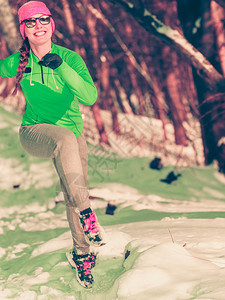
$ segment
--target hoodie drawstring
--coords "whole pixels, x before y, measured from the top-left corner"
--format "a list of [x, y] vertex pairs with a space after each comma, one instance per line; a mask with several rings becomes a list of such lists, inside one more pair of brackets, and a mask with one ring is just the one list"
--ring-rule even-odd
[[60, 89], [59, 88], [56, 83], [54, 76], [53, 69], [51, 69], [52, 73], [53, 80], [55, 84], [56, 89]]
[[30, 86], [34, 86], [33, 82], [32, 84], [32, 79], [33, 65], [33, 57], [32, 52], [30, 49], [31, 63], [31, 69], [30, 82]]

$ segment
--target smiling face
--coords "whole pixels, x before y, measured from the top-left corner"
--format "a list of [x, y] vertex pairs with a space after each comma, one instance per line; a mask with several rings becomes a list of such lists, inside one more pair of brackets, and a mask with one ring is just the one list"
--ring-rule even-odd
[[[36, 22], [35, 26], [31, 28], [27, 28], [27, 26], [25, 26], [25, 35], [28, 39], [31, 46], [41, 46], [50, 42], [51, 42], [52, 32], [52, 28], [51, 23], [50, 23], [46, 25], [42, 25], [39, 20], [36, 20]], [[39, 18], [40, 16], [44, 16], [41, 14], [35, 14], [37, 15], [33, 15], [32, 18]]]

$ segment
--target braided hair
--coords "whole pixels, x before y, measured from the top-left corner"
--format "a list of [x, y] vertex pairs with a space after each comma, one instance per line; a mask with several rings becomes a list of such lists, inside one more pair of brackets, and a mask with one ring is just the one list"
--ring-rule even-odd
[[16, 86], [12, 94], [15, 95], [16, 95], [18, 89], [20, 85], [20, 81], [22, 80], [25, 69], [28, 62], [30, 47], [30, 45], [27, 37], [26, 37], [20, 49], [19, 50], [21, 54], [20, 59], [19, 65], [17, 70], [16, 79]]

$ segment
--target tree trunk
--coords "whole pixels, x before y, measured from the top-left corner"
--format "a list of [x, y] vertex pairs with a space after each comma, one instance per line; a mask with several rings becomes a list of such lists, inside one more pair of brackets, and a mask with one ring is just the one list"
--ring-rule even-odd
[[[5, 78], [4, 81], [5, 81], [2, 89], [0, 94], [3, 98], [4, 101], [11, 92], [12, 94], [12, 91], [15, 85], [15, 79], [13, 78]], [[1, 49], [0, 59], [5, 59], [8, 55], [9, 57], [9, 52], [7, 48], [6, 44], [2, 36], [0, 37]]]
[[7, 96], [9, 96], [12, 92], [15, 87], [15, 79], [13, 78], [7, 78], [7, 83], [5, 88], [2, 92], [1, 95], [3, 98], [7, 98]]
[[[145, 115], [144, 100], [143, 94], [141, 90], [140, 86], [137, 81], [137, 75], [136, 75], [134, 66], [130, 63], [130, 61], [127, 56], [125, 59], [129, 76], [133, 87], [134, 92], [138, 100], [139, 106], [139, 114], [141, 115]], [[131, 24], [127, 21], [125, 24], [125, 31], [127, 43], [128, 45], [132, 45], [129, 48], [132, 49], [132, 46], [133, 37]], [[125, 14], [123, 11], [121, 16], [125, 18]]]
[[[92, 16], [90, 12], [87, 8], [87, 2], [86, 0], [82, 0], [86, 9], [87, 9], [86, 19], [87, 25], [90, 35], [91, 43], [93, 52], [93, 56], [95, 61], [96, 66], [96, 70], [98, 71], [100, 70], [100, 66], [98, 65], [99, 59], [99, 48], [97, 36], [96, 25], [96, 18]], [[108, 138], [104, 127], [100, 113], [99, 107], [97, 103], [95, 103], [92, 107], [92, 109], [93, 113], [100, 136], [100, 140], [102, 143], [109, 144]], [[99, 84], [97, 84], [98, 90], [99, 92]], [[97, 78], [99, 79], [99, 74], [97, 74]]]
[[61, 0], [62, 6], [63, 6], [63, 10], [65, 17], [64, 19], [67, 25], [67, 27], [71, 36], [73, 36], [75, 34], [75, 30], [74, 23], [72, 15], [68, 1], [69, 0]]
[[160, 119], [162, 123], [163, 133], [164, 139], [167, 140], [166, 125], [165, 116], [165, 112], [163, 106], [164, 101], [164, 97], [163, 93], [160, 89], [159, 84], [158, 86], [157, 76], [154, 75], [152, 71], [151, 73], [151, 77], [153, 82], [154, 91], [154, 95], [150, 98], [152, 98], [151, 100], [154, 108], [155, 114], [156, 117]]
[[8, 51], [11, 54], [19, 50], [20, 47], [22, 42], [14, 19], [8, 0], [0, 0], [0, 30], [3, 37], [6, 43]]
[[192, 71], [192, 67], [185, 61], [181, 61], [183, 62], [179, 65], [182, 65], [183, 69], [180, 75], [182, 83], [182, 89], [185, 94], [187, 103], [189, 107], [189, 110], [191, 113], [195, 118], [199, 118], [198, 103], [196, 88], [194, 82], [193, 74]]
[[211, 12], [213, 23], [215, 29], [216, 35], [217, 49], [220, 61], [221, 69], [224, 77], [225, 75], [225, 40], [224, 25], [224, 21], [225, 17], [224, 10], [221, 6], [214, 1], [212, 0], [211, 3]]
[[[163, 60], [166, 64], [165, 69], [166, 83], [166, 87], [167, 95], [166, 100], [170, 109], [170, 113], [171, 117], [174, 127], [175, 139], [175, 143], [178, 145], [186, 145], [187, 143], [187, 139], [183, 125], [183, 121], [185, 121], [185, 114], [184, 107], [180, 99], [180, 95], [178, 89], [178, 78], [176, 77], [176, 73], [175, 69], [177, 68], [177, 56], [175, 52], [171, 52], [168, 46], [163, 49]], [[171, 64], [169, 66], [168, 61], [168, 57], [170, 57]]]
[[124, 89], [123, 88], [120, 83], [119, 79], [116, 78], [113, 83], [114, 88], [118, 103], [122, 112], [124, 113], [133, 114], [132, 108], [131, 108], [129, 104], [128, 99], [122, 100], [122, 98], [120, 94], [120, 91]]
[[140, 86], [139, 85], [136, 78], [137, 77], [135, 73], [134, 67], [131, 64], [128, 58], [126, 57], [125, 59], [127, 67], [127, 69], [131, 83], [133, 88], [133, 92], [134, 92], [139, 104], [138, 110], [140, 115], [145, 115], [144, 102], [143, 97]]
[[92, 110], [96, 124], [100, 137], [101, 144], [102, 143], [109, 145], [108, 137], [107, 137], [102, 119], [100, 113], [99, 107], [97, 103], [96, 103], [92, 106]]
[[[107, 103], [111, 113], [112, 117], [112, 122], [113, 126], [112, 127], [114, 132], [119, 133], [120, 131], [120, 127], [117, 114], [117, 110], [112, 97], [111, 92], [111, 88], [109, 83], [110, 79], [109, 64], [107, 59], [106, 54], [102, 53], [101, 58], [102, 58], [101, 62], [101, 66], [98, 67], [99, 72], [103, 72], [104, 74], [104, 79], [100, 74], [98, 75], [99, 79], [102, 78], [102, 84], [104, 91], [105, 95], [105, 99]], [[97, 20], [95, 15], [90, 12], [92, 11], [88, 11], [87, 18], [87, 23], [90, 34], [91, 34], [92, 44], [94, 55], [96, 61], [100, 61], [99, 58], [100, 56], [99, 51], [98, 34], [96, 28], [96, 24]]]
[[108, 60], [104, 54], [104, 52], [101, 57], [102, 58], [101, 69], [101, 82], [103, 90], [103, 98], [105, 101], [107, 105], [107, 108], [109, 108], [112, 116], [112, 127], [114, 132], [118, 134], [119, 132], [120, 134], [120, 126], [117, 114], [117, 110], [113, 100], [110, 83], [110, 69]]

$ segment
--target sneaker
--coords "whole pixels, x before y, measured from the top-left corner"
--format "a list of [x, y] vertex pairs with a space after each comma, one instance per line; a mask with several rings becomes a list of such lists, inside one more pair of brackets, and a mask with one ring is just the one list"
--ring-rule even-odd
[[88, 243], [93, 246], [101, 246], [106, 244], [103, 241], [103, 239], [100, 232], [100, 226], [99, 226], [95, 212], [91, 212], [91, 213], [84, 214], [82, 215], [80, 214], [79, 216], [81, 225], [84, 231], [85, 238]]
[[[93, 252], [89, 252], [91, 253], [87, 254], [90, 262], [91, 264], [91, 269], [95, 267], [96, 263], [96, 254]], [[66, 253], [67, 258], [69, 261], [69, 262], [73, 261], [72, 262], [74, 265], [73, 259], [73, 255], [77, 256], [78, 255], [75, 250], [71, 250]], [[72, 267], [75, 267], [73, 264]]]
[[95, 265], [96, 254], [92, 253], [84, 255], [79, 255], [73, 250], [74, 251], [67, 252], [66, 255], [68, 260], [72, 267], [76, 269], [76, 277], [78, 281], [83, 287], [87, 288], [91, 288], [93, 284], [94, 280], [92, 274], [91, 275], [91, 270]]
[[88, 254], [91, 265], [91, 269], [95, 267], [96, 263], [96, 253], [95, 255], [92, 251], [90, 254]]

